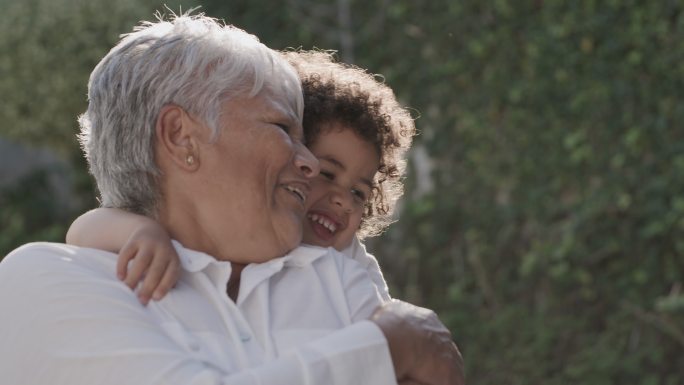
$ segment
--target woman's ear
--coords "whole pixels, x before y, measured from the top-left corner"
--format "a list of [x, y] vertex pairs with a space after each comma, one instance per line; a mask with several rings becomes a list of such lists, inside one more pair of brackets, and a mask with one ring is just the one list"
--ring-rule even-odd
[[[191, 117], [183, 108], [174, 104], [169, 104], [162, 107], [159, 113], [156, 124], [157, 148], [157, 155], [161, 158], [165, 158], [182, 169], [189, 171], [195, 171], [199, 166], [200, 162], [198, 130], [201, 129], [199, 122]], [[163, 159], [159, 159], [161, 165]]]

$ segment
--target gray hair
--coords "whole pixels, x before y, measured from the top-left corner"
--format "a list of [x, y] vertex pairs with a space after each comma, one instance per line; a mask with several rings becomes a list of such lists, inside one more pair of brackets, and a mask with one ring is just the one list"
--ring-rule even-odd
[[100, 193], [100, 202], [103, 207], [116, 207], [156, 218], [160, 192], [158, 180], [161, 174], [154, 160], [155, 126], [159, 111], [164, 105], [175, 104], [203, 120], [212, 131], [212, 137], [216, 138], [220, 133], [218, 122], [221, 103], [231, 98], [243, 96], [255, 96], [265, 87], [280, 91], [289, 99], [301, 119], [303, 108], [301, 85], [295, 71], [279, 54], [260, 43], [256, 37], [238, 28], [220, 23], [216, 20], [205, 16], [184, 14], [179, 16], [173, 15], [167, 22], [158, 14], [158, 22], [144, 22], [130, 33], [123, 35], [121, 41], [104, 57], [91, 74], [88, 87], [88, 110], [78, 118], [81, 129], [79, 139]]

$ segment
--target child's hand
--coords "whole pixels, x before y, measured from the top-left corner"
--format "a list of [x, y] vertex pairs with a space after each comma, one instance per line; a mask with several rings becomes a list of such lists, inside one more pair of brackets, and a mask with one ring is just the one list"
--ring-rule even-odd
[[[143, 283], [138, 292], [138, 297], [141, 303], [146, 305], [150, 299], [159, 300], [172, 288], [179, 279], [181, 271], [179, 257], [171, 243], [171, 239], [165, 229], [155, 222], [151, 222], [142, 226], [133, 233], [125, 245], [121, 248], [117, 264], [117, 276], [128, 286], [133, 290], [142, 279]], [[130, 260], [133, 260], [130, 269], [128, 265]]]

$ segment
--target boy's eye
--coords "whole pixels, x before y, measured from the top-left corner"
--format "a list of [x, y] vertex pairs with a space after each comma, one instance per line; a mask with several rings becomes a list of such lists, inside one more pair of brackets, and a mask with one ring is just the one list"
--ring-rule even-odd
[[358, 189], [352, 189], [351, 192], [353, 196], [354, 196], [356, 200], [362, 202], [366, 202], [367, 198], [367, 194], [363, 191]]
[[283, 130], [284, 132], [289, 133], [290, 131], [289, 127], [287, 125], [279, 123], [273, 123], [277, 126]]

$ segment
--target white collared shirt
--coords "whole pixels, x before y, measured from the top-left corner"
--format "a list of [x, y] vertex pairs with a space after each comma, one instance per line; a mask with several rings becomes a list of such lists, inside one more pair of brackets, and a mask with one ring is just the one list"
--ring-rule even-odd
[[364, 245], [360, 241], [357, 236], [354, 236], [351, 244], [343, 250], [341, 251], [342, 253], [358, 262], [367, 272], [383, 300], [387, 301], [391, 300], [388, 287], [376, 258], [372, 254], [368, 253]]
[[161, 301], [142, 306], [133, 292], [114, 276], [116, 255], [102, 251], [48, 243], [36, 243], [20, 247], [0, 262], [0, 373], [2, 383], [15, 385], [168, 384], [190, 385], [243, 384], [397, 384], [386, 341], [378, 326], [366, 320], [381, 301], [363, 266], [331, 249], [299, 247], [286, 256], [261, 264], [248, 265], [242, 272], [238, 299], [234, 304], [225, 293], [231, 269], [229, 263], [217, 261], [213, 257], [175, 245], [181, 257], [183, 273], [175, 288]]

